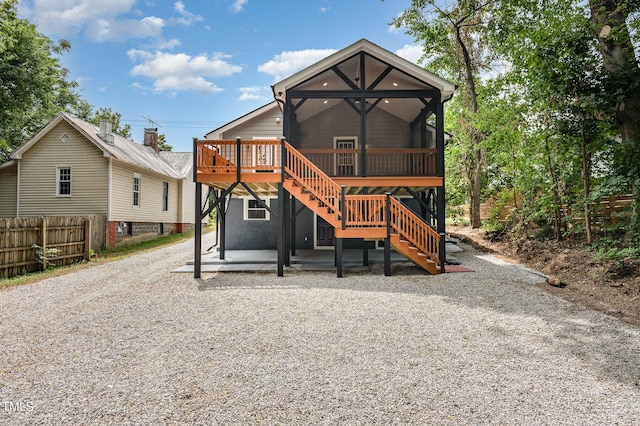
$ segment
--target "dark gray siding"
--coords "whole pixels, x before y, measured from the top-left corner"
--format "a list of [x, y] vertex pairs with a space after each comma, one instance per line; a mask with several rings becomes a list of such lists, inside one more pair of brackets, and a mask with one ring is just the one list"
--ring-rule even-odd
[[[301, 123], [298, 135], [299, 149], [316, 148], [333, 149], [333, 138], [337, 136], [357, 136], [360, 144], [360, 126], [359, 115], [350, 107], [343, 102]], [[367, 117], [367, 129], [366, 142], [369, 147], [384, 148], [392, 148], [409, 147], [409, 124], [402, 120], [380, 109], [374, 109]]]
[[[243, 199], [233, 198], [230, 203], [226, 217], [226, 233], [225, 248], [231, 250], [252, 250], [277, 249], [277, 243], [279, 222], [276, 216], [272, 214], [269, 221], [256, 220], [244, 221], [244, 204]], [[296, 249], [313, 249], [313, 213], [306, 208], [301, 214], [296, 217]], [[278, 199], [271, 199], [267, 203], [274, 212], [278, 213]], [[301, 207], [300, 203], [296, 202], [296, 208]]]

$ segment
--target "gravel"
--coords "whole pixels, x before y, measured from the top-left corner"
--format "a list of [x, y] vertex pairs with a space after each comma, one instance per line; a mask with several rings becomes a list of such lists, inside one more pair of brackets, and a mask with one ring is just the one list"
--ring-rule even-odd
[[460, 424], [640, 425], [640, 330], [610, 317], [554, 297], [535, 286], [543, 278], [520, 266], [508, 264], [467, 247], [455, 256], [474, 272], [427, 276], [407, 264], [394, 264], [394, 277], [383, 277], [381, 265], [367, 273], [351, 273], [339, 280], [334, 273], [286, 272], [284, 278], [269, 274], [233, 273], [206, 274], [198, 281], [190, 274], [170, 274], [191, 257], [192, 241], [157, 250], [30, 285], [0, 291], [0, 425], [191, 424]]

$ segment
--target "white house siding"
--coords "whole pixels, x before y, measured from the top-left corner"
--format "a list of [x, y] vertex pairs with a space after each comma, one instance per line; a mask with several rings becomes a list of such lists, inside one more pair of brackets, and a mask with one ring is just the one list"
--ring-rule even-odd
[[17, 165], [14, 165], [6, 167], [0, 169], [0, 217], [16, 217], [17, 195]]
[[273, 109], [233, 128], [226, 132], [222, 133], [222, 139], [235, 139], [238, 137], [245, 139], [251, 139], [257, 137], [281, 137], [283, 132], [282, 123], [282, 114], [279, 108], [273, 108]]
[[[62, 121], [56, 126], [37, 143], [24, 153], [20, 162], [20, 183], [19, 216], [107, 214], [108, 178], [108, 160], [99, 149], [66, 122]], [[56, 189], [58, 167], [71, 167], [71, 196], [58, 197]], [[64, 143], [59, 137], [66, 133], [69, 138]]]
[[[195, 224], [195, 183], [190, 179], [186, 179], [182, 181], [183, 199], [182, 214], [180, 222], [182, 223]], [[208, 187], [203, 186], [203, 200], [206, 199], [207, 191]], [[201, 207], [204, 203], [201, 201]]]
[[[110, 221], [165, 223], [178, 223], [178, 194], [178, 180], [118, 162], [114, 160], [112, 174], [112, 214]], [[133, 183], [134, 173], [138, 173], [140, 177], [140, 207], [133, 207]], [[169, 182], [169, 203], [167, 212], [162, 210], [163, 182]]]

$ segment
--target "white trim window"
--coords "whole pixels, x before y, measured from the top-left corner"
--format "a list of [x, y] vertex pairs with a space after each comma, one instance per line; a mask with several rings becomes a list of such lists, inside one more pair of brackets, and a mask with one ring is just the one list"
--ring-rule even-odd
[[139, 208], [140, 206], [140, 198], [141, 182], [141, 178], [140, 174], [136, 173], [134, 173], [133, 178], [133, 207], [135, 208]]
[[168, 207], [169, 189], [169, 183], [167, 182], [163, 182], [162, 206], [162, 211], [168, 211]]
[[[270, 220], [270, 212], [256, 200], [253, 198], [244, 198], [243, 201], [244, 206], [243, 210], [244, 214], [244, 220], [249, 221], [260, 220], [258, 221]], [[266, 203], [270, 202], [267, 200], [262, 200]]]
[[71, 171], [71, 167], [57, 167], [56, 174], [57, 175], [56, 182], [56, 196], [61, 197], [71, 197], [71, 178], [72, 176]]

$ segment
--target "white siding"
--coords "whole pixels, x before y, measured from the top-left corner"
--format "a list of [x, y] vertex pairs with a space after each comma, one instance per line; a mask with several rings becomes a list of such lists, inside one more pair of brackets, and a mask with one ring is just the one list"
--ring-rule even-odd
[[[179, 181], [175, 179], [150, 172], [114, 161], [112, 175], [112, 221], [150, 222], [161, 223], [178, 223], [179, 211], [178, 197], [179, 193]], [[140, 207], [133, 207], [133, 181], [134, 173], [140, 174]], [[163, 211], [163, 182], [169, 182], [169, 203], [167, 211]]]
[[[27, 151], [23, 155], [20, 166], [20, 199], [19, 216], [107, 214], [108, 174], [108, 160], [99, 149], [67, 123], [62, 121]], [[56, 193], [57, 167], [71, 167], [71, 196], [57, 197]], [[68, 137], [67, 141], [63, 143], [59, 137], [65, 133]]]
[[17, 195], [17, 164], [0, 169], [0, 217], [16, 217]]
[[279, 108], [273, 108], [271, 110], [235, 127], [227, 131], [222, 134], [222, 139], [235, 139], [238, 137], [245, 139], [251, 139], [255, 137], [280, 137], [283, 135], [282, 114]]

